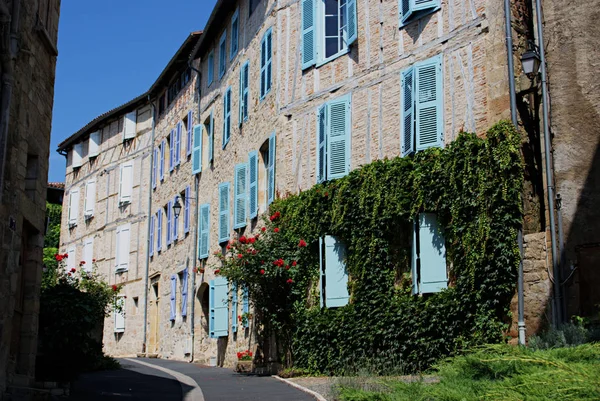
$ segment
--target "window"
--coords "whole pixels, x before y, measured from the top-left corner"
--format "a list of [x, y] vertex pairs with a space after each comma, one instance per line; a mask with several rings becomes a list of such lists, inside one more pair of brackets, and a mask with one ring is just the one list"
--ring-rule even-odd
[[401, 152], [402, 156], [431, 147], [443, 147], [443, 102], [441, 57], [437, 56], [414, 65], [401, 73]]
[[230, 56], [231, 61], [238, 52], [239, 32], [239, 9], [236, 9], [232, 17], [231, 22], [231, 33]]
[[248, 166], [249, 171], [248, 174], [249, 185], [248, 204], [248, 212], [250, 219], [256, 218], [258, 215], [258, 201], [259, 203], [258, 194], [258, 151], [254, 151], [249, 153]]
[[203, 204], [200, 208], [199, 220], [198, 225], [198, 258], [201, 259], [208, 258], [209, 254], [209, 244], [210, 222], [210, 204]]
[[229, 194], [230, 186], [229, 182], [219, 184], [219, 243], [225, 242], [229, 240], [230, 236], [229, 221]]
[[84, 217], [87, 219], [93, 218], [95, 206], [96, 196], [96, 179], [92, 179], [86, 182], [86, 193], [84, 201]]
[[135, 138], [136, 134], [136, 122], [137, 114], [136, 110], [126, 114], [124, 118], [123, 141]]
[[115, 323], [114, 332], [117, 333], [123, 333], [125, 330], [125, 296], [118, 296], [116, 302], [117, 308], [114, 309], [114, 325]]
[[199, 124], [194, 126], [193, 131], [192, 159], [192, 174], [199, 174], [202, 170], [202, 125]]
[[158, 111], [159, 115], [162, 115], [164, 112], [166, 108], [166, 94], [164, 93], [160, 96], [158, 106]]
[[210, 87], [214, 79], [214, 50], [211, 50], [207, 58], [207, 87]]
[[82, 261], [84, 261], [83, 270], [90, 273], [93, 269], [93, 263], [94, 259], [93, 254], [93, 239], [95, 239], [91, 236], [84, 239], [83, 256]]
[[170, 319], [171, 321], [175, 321], [176, 317], [176, 303], [177, 281], [177, 276], [176, 274], [172, 274], [170, 278], [171, 282], [170, 304]]
[[229, 142], [231, 130], [231, 87], [228, 87], [225, 92], [224, 99], [224, 118], [223, 133], [222, 148], [224, 149], [228, 142]]
[[83, 145], [82, 143], [78, 143], [73, 146], [72, 157], [72, 162], [71, 164], [74, 169], [82, 166], [83, 150]]
[[411, 22], [420, 18], [425, 15], [438, 10], [440, 8], [440, 4], [439, 0], [398, 0], [399, 18], [399, 26], [401, 27]]
[[186, 156], [190, 158], [192, 151], [192, 138], [193, 116], [193, 111], [189, 110], [187, 117], [184, 120], [184, 121], [186, 128], [187, 133], [186, 148]]
[[155, 222], [156, 218], [153, 214], [150, 218], [150, 223], [149, 221], [150, 226], [149, 243], [149, 256], [152, 257], [154, 253], [154, 247], [155, 227]]
[[210, 281], [209, 320], [209, 327], [210, 337], [213, 338], [223, 337], [228, 335], [228, 323], [229, 311], [228, 304], [229, 298], [228, 289], [229, 285], [226, 279], [222, 277], [218, 277]]
[[269, 93], [271, 89], [272, 61], [272, 28], [269, 28], [265, 33], [262, 39], [261, 44], [261, 59], [260, 90], [260, 100], [264, 99], [267, 93]]
[[259, 3], [260, 5], [261, 0], [249, 0], [249, 17], [253, 12], [257, 7]]
[[357, 23], [356, 0], [302, 0], [302, 68], [305, 69], [315, 64], [321, 65], [348, 52], [350, 45], [357, 39]]
[[325, 104], [318, 109], [317, 118], [317, 145], [317, 183], [342, 177], [348, 174], [350, 170], [350, 157], [351, 149], [350, 145], [351, 137], [351, 96], [348, 95], [335, 99]]
[[414, 224], [411, 266], [413, 282], [413, 294], [435, 293], [447, 288], [447, 273], [446, 262], [445, 239], [442, 226], [440, 226], [436, 215], [432, 213], [420, 213]]
[[321, 307], [328, 307], [328, 308], [345, 306], [348, 302], [349, 296], [347, 284], [348, 282], [348, 275], [346, 269], [346, 249], [344, 244], [335, 237], [331, 236], [326, 236], [319, 239], [319, 251], [320, 271]]
[[97, 131], [90, 134], [88, 150], [88, 157], [90, 158], [97, 157], [99, 154], [100, 147], [101, 141], [101, 131]]
[[239, 106], [239, 124], [241, 125], [244, 120], [245, 122], [248, 118], [249, 94], [249, 61], [246, 61], [242, 66], [240, 70], [240, 83]]
[[191, 200], [192, 202], [191, 195], [191, 187], [187, 186], [183, 194], [184, 221], [184, 234], [188, 234], [190, 230], [190, 222]]
[[120, 180], [119, 203], [120, 207], [122, 205], [130, 204], [132, 200], [133, 180], [133, 176], [134, 162], [132, 161], [121, 164], [120, 169]]
[[247, 198], [248, 194], [247, 187], [247, 164], [242, 163], [235, 166], [234, 177], [234, 224], [233, 228], [236, 229], [242, 228], [246, 226], [247, 210]]
[[70, 228], [75, 227], [77, 224], [78, 217], [79, 197], [79, 188], [75, 188], [70, 191], [69, 198], [69, 212], [68, 214], [69, 218], [68, 223]]
[[129, 265], [130, 247], [130, 224], [123, 224], [125, 225], [118, 226], [116, 232], [116, 239], [115, 272], [122, 272], [127, 270]]
[[225, 73], [226, 67], [226, 45], [227, 31], [224, 31], [220, 39], [219, 46], [219, 79], [221, 79]]

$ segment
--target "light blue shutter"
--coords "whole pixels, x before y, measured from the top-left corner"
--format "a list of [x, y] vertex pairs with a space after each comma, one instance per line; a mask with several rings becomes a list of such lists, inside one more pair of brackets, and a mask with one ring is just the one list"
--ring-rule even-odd
[[157, 233], [157, 252], [160, 252], [162, 249], [162, 209], [159, 209], [157, 213], [158, 226]]
[[190, 218], [191, 194], [191, 190], [190, 186], [187, 186], [185, 190], [184, 199], [183, 201], [184, 205], [184, 232], [185, 234], [189, 233], [190, 229]]
[[267, 174], [268, 178], [268, 204], [270, 204], [274, 201], [275, 197], [275, 180], [276, 148], [276, 137], [274, 131], [269, 138], [269, 145], [268, 168]]
[[269, 92], [271, 88], [272, 80], [272, 28], [268, 28], [265, 39], [266, 43], [266, 54], [267, 60], [266, 58], [265, 79], [265, 90], [266, 90], [265, 94]]
[[223, 150], [228, 143], [230, 138], [231, 120], [231, 87], [228, 87], [225, 93], [224, 100], [224, 117], [223, 142], [222, 144]]
[[247, 314], [249, 313], [249, 295], [248, 288], [244, 286], [243, 290], [242, 303], [242, 313], [247, 315], [246, 316], [246, 322], [244, 326], [244, 327], [248, 327], [249, 325], [249, 319]]
[[187, 307], [188, 277], [188, 270], [187, 268], [183, 271], [182, 276], [182, 288], [181, 292], [182, 300], [182, 309], [181, 313], [182, 317], [188, 316], [187, 315]]
[[419, 294], [419, 282], [417, 266], [418, 266], [418, 253], [417, 249], [418, 233], [418, 225], [415, 219], [413, 222], [413, 234], [412, 247], [411, 264], [412, 286], [412, 294]]
[[436, 146], [441, 147], [443, 144], [443, 104], [442, 83], [441, 60], [440, 55], [416, 65], [415, 67], [416, 83], [416, 89], [415, 93], [416, 101], [416, 150], [419, 151], [427, 148]]
[[239, 164], [235, 166], [234, 177], [234, 228], [235, 229], [241, 228], [246, 226], [247, 204], [247, 198], [248, 194], [247, 187], [247, 164]]
[[208, 258], [209, 254], [209, 231], [210, 209], [210, 204], [205, 204], [200, 207], [199, 222], [199, 229], [198, 238], [199, 242], [198, 246], [199, 258], [200, 259]]
[[238, 50], [239, 25], [239, 9], [236, 9], [232, 17], [231, 28], [232, 32], [231, 34], [230, 55], [230, 59], [233, 59], [236, 54]]
[[326, 180], [327, 140], [327, 106], [323, 105], [318, 109], [317, 116], [317, 140], [318, 144], [317, 149], [317, 183], [320, 183]]
[[248, 176], [249, 178], [249, 197], [248, 195], [249, 217], [252, 219], [258, 216], [258, 151], [253, 151], [249, 153], [249, 160], [248, 164], [249, 172]]
[[163, 139], [160, 146], [160, 180], [163, 181], [164, 179], [164, 169], [165, 153], [166, 141]]
[[237, 332], [238, 322], [237, 316], [238, 304], [238, 289], [237, 285], [231, 285], [232, 297], [232, 303], [231, 307], [232, 309], [231, 314], [231, 318], [232, 324], [231, 322], [232, 331], [233, 333]]
[[412, 9], [411, 5], [413, 2], [413, 0], [399, 0], [399, 26], [401, 27], [405, 24], [412, 14]]
[[419, 288], [421, 293], [429, 293], [438, 292], [447, 287], [447, 274], [446, 261], [445, 240], [442, 227], [440, 227], [435, 214], [431, 213], [421, 213], [419, 216], [419, 250], [420, 272]]
[[[172, 238], [173, 242], [178, 239], [178, 217], [176, 216], [174, 212], [172, 212]], [[178, 200], [179, 197], [178, 194], [172, 202], [172, 206], [174, 205], [177, 200]]]
[[356, 0], [348, 0], [347, 5], [347, 37], [348, 37], [347, 42], [348, 45], [352, 44], [357, 38], [357, 15]]
[[401, 153], [402, 157], [410, 154], [414, 152], [414, 70], [412, 66], [410, 68], [402, 72], [401, 81], [401, 105], [402, 109], [401, 118]]
[[245, 122], [248, 118], [249, 91], [249, 61], [246, 61], [240, 70], [240, 89], [239, 112], [239, 124], [241, 125], [244, 120]]
[[341, 307], [348, 303], [349, 297], [347, 285], [348, 281], [348, 276], [346, 270], [346, 250], [344, 244], [332, 236], [325, 236], [324, 240], [325, 244], [325, 294], [326, 298], [325, 303], [325, 307]]
[[260, 71], [260, 101], [264, 98], [266, 94], [266, 66], [267, 62], [266, 60], [267, 56], [266, 41], [266, 33], [261, 40], [261, 48]]
[[316, 0], [302, 0], [302, 69], [305, 69], [315, 64], [316, 60], [316, 37], [315, 28], [316, 6]]
[[325, 305], [325, 300], [324, 296], [325, 292], [325, 266], [323, 265], [325, 261], [324, 259], [325, 253], [325, 249], [324, 238], [320, 236], [319, 241], [319, 279], [320, 301], [320, 306], [322, 309]]
[[208, 162], [211, 163], [213, 162], [214, 146], [214, 124], [213, 111], [211, 111], [209, 119], [208, 138]]
[[211, 50], [211, 51], [208, 56], [207, 77], [207, 87], [210, 87], [214, 79], [214, 50]]
[[411, 4], [411, 7], [413, 11], [417, 11], [422, 10], [435, 8], [439, 7], [439, 0], [410, 0]]
[[176, 139], [175, 156], [175, 160], [176, 166], [180, 166], [181, 145], [181, 140], [182, 122], [180, 121], [177, 126], [175, 138]]
[[153, 257], [154, 251], [154, 237], [155, 221], [155, 217], [153, 214], [150, 218], [150, 226], [149, 245], [149, 255]]
[[327, 158], [327, 179], [334, 179], [342, 177], [348, 174], [350, 170], [350, 143], [351, 105], [350, 96], [348, 95], [328, 102], [328, 119]]
[[238, 120], [239, 126], [241, 126], [243, 121], [243, 99], [244, 79], [243, 75], [244, 65], [240, 70], [239, 92], [239, 97], [238, 101], [239, 105], [239, 113]]
[[172, 209], [172, 205], [170, 199], [167, 204], [166, 217], [166, 244], [168, 247], [171, 243], [172, 223], [171, 224]]
[[193, 129], [192, 131], [193, 123], [193, 113], [191, 110], [188, 113], [187, 128], [187, 135], [186, 156], [190, 156], [192, 152], [192, 135]]
[[193, 128], [193, 139], [192, 162], [192, 173], [197, 174], [201, 172], [202, 168], [202, 125], [195, 125]]
[[169, 171], [172, 172], [174, 167], [175, 141], [175, 130], [171, 130], [169, 136], [169, 158], [170, 156], [169, 165]]
[[229, 310], [228, 306], [229, 302], [228, 295], [228, 283], [226, 279], [222, 277], [218, 277], [213, 280], [214, 290], [214, 298], [213, 302], [214, 312], [214, 320], [212, 337], [222, 337], [228, 335], [228, 328]]
[[215, 338], [215, 330], [214, 326], [215, 320], [215, 280], [210, 280], [209, 285], [209, 338]]
[[157, 179], [158, 167], [157, 169], [158, 163], [158, 148], [154, 148], [153, 152], [153, 156], [152, 177], [152, 185], [153, 189], [155, 189], [157, 185]]
[[223, 242], [228, 241], [230, 237], [229, 231], [229, 183], [227, 182], [219, 185], [219, 243]]
[[224, 31], [221, 37], [219, 45], [219, 78], [220, 80], [223, 76], [226, 70], [226, 45], [227, 31]]
[[171, 277], [171, 284], [170, 305], [170, 321], [174, 321], [176, 317], [176, 299], [177, 281], [177, 277], [174, 273]]

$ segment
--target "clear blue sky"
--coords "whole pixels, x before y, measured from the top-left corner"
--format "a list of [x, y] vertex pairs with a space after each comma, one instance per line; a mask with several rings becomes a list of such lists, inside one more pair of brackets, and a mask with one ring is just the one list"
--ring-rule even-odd
[[100, 1], [78, 0], [62, 0], [58, 39], [59, 54], [57, 64], [50, 155], [49, 182], [64, 182], [65, 170], [65, 158], [56, 153], [57, 145], [97, 116], [140, 95], [149, 88], [190, 32], [203, 29], [216, 0], [177, 0], [173, 1], [153, 0], [106, 0]]

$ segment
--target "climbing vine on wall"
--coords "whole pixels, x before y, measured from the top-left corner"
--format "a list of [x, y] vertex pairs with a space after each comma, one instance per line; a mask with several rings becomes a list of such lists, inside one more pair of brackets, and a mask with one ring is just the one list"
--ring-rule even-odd
[[[288, 291], [278, 291], [278, 297], [264, 304], [259, 301], [271, 289], [267, 283], [251, 294], [252, 302], [262, 306], [264, 316], [277, 321], [275, 334], [284, 337], [286, 362], [317, 372], [340, 374], [367, 366], [376, 372], [423, 370], [439, 359], [469, 346], [501, 340], [516, 279], [519, 257], [517, 235], [522, 219], [520, 200], [523, 179], [519, 134], [508, 122], [500, 122], [489, 130], [485, 139], [465, 133], [443, 149], [429, 149], [410, 157], [376, 161], [355, 170], [343, 178], [317, 185], [306, 191], [277, 200], [271, 206], [271, 213], [278, 213], [276, 221], [267, 220], [268, 235], [252, 259], [244, 261], [232, 252], [225, 256], [222, 274], [242, 285], [265, 276], [260, 273], [262, 259], [260, 253], [275, 249], [278, 257], [296, 261], [296, 266], [281, 276], [293, 280]], [[435, 212], [445, 232], [450, 287], [440, 293], [421, 296], [411, 295], [410, 258], [410, 241], [412, 222], [420, 212]], [[319, 306], [317, 242], [324, 234], [335, 235], [346, 244], [351, 302], [343, 308], [324, 309]], [[297, 249], [300, 239], [308, 245], [302, 252]], [[278, 268], [268, 260], [268, 269]]]

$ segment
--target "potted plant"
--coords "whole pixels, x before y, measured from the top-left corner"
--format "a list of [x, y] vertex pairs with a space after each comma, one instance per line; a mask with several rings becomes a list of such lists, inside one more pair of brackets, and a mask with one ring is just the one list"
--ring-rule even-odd
[[239, 373], [252, 373], [253, 357], [253, 353], [249, 350], [245, 350], [247, 351], [237, 352], [237, 356], [238, 360], [237, 362], [235, 371]]

